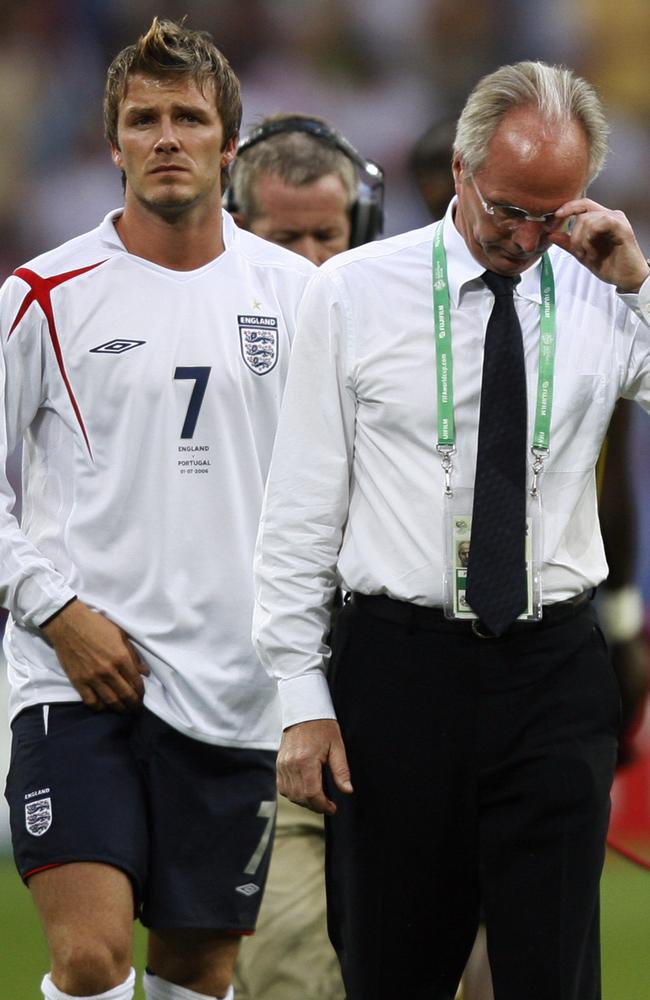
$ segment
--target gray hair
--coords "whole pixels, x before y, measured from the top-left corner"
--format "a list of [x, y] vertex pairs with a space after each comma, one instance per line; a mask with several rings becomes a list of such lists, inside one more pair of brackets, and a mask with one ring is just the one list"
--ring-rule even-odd
[[[278, 176], [284, 183], [294, 186], [301, 186], [313, 183], [324, 176], [333, 174], [339, 177], [345, 190], [347, 209], [351, 208], [357, 197], [358, 176], [356, 168], [348, 156], [330, 143], [307, 132], [297, 130], [273, 134], [238, 153], [231, 167], [230, 178], [232, 201], [248, 225], [260, 214], [255, 198], [256, 181], [263, 175], [270, 174]], [[293, 115], [275, 115], [264, 120], [259, 127], [297, 117]]]
[[503, 66], [480, 80], [469, 96], [457, 124], [453, 153], [460, 155], [469, 174], [474, 173], [484, 163], [488, 145], [505, 114], [512, 108], [536, 106], [550, 123], [573, 119], [581, 125], [587, 138], [589, 149], [589, 183], [602, 171], [607, 154], [609, 129], [599, 97], [591, 85], [567, 68], [533, 61], [524, 61], [516, 64]]

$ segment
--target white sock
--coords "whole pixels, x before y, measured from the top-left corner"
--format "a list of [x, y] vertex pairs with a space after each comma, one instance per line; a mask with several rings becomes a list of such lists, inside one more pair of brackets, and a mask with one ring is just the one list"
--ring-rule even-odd
[[172, 983], [145, 970], [143, 977], [144, 993], [147, 1000], [234, 1000], [234, 989], [232, 984], [225, 995], [221, 998], [206, 995]]
[[[122, 984], [98, 995], [84, 997], [83, 1000], [133, 1000], [135, 983], [135, 972], [132, 968], [127, 978]], [[59, 990], [52, 981], [50, 975], [46, 974], [43, 979], [41, 985], [41, 990], [45, 1000], [80, 1000], [80, 998], [72, 996]]]

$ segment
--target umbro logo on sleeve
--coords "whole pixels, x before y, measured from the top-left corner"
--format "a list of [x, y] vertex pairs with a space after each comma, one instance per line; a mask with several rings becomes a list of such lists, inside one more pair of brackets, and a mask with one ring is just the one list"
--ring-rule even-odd
[[142, 345], [147, 342], [140, 340], [115, 339], [91, 349], [88, 353], [120, 354]]

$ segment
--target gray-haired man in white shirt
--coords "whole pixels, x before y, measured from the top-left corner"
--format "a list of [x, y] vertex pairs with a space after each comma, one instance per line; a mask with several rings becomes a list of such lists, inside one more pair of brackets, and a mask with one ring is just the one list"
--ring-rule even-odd
[[[441, 223], [339, 256], [321, 268], [305, 294], [258, 540], [255, 636], [260, 654], [280, 686], [285, 734], [278, 764], [280, 790], [291, 799], [328, 815], [330, 929], [341, 961], [348, 1000], [380, 1000], [408, 995], [443, 1000], [452, 997], [472, 943], [483, 900], [496, 1000], [599, 1000], [598, 894], [619, 720], [619, 694], [589, 596], [608, 573], [597, 520], [594, 467], [616, 399], [623, 395], [650, 409], [650, 268], [625, 217], [584, 196], [605, 161], [607, 127], [598, 99], [589, 85], [565, 69], [523, 63], [502, 68], [476, 85], [459, 120], [452, 163], [457, 195]], [[521, 483], [520, 588], [511, 621], [489, 626], [468, 586], [481, 546], [475, 529], [467, 569], [456, 562], [457, 545], [480, 520], [474, 498], [486, 328], [495, 298], [485, 282], [503, 286], [503, 278], [519, 279], [507, 296], [521, 329], [529, 416], [520, 448], [528, 463]], [[354, 595], [337, 620], [329, 682], [325, 679], [330, 599], [338, 582]], [[515, 422], [513, 384], [504, 373], [488, 432]], [[497, 534], [512, 520], [504, 505]], [[494, 588], [505, 582], [495, 562]]]

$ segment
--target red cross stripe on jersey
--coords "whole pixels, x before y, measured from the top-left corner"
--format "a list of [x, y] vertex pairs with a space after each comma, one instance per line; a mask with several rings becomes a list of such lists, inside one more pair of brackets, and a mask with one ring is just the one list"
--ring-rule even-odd
[[47, 278], [43, 278], [29, 269], [22, 267], [17, 269], [14, 274], [31, 287], [21, 305], [9, 332], [8, 339], [10, 338], [32, 303], [37, 302], [46, 317], [50, 337], [61, 376], [92, 460], [92, 451], [82, 416], [66, 372], [61, 347], [58, 337], [51, 299], [52, 290], [65, 282], [93, 269], [105, 262], [101, 261], [96, 264]]

